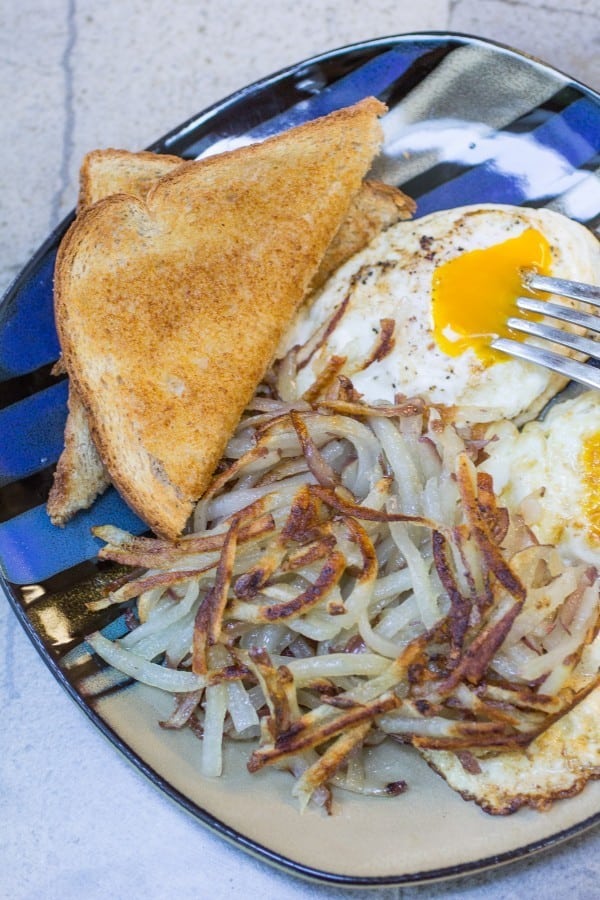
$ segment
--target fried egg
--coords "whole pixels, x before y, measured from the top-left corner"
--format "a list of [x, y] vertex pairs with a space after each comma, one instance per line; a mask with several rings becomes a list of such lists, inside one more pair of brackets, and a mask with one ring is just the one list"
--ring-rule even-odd
[[596, 689], [569, 712], [554, 723], [524, 750], [491, 754], [476, 754], [478, 771], [468, 772], [462, 764], [458, 755], [448, 751], [422, 750], [421, 754], [436, 771], [466, 800], [473, 800], [490, 814], [506, 815], [526, 805], [539, 810], [548, 810], [553, 800], [571, 796], [580, 792], [589, 780], [600, 776], [600, 735], [598, 727], [600, 712], [600, 691]]
[[516, 298], [524, 293], [521, 282], [524, 269], [571, 279], [595, 282], [600, 281], [600, 244], [586, 228], [553, 211], [506, 206], [481, 205], [443, 211], [390, 227], [337, 271], [319, 293], [299, 313], [280, 350], [279, 356], [312, 339], [317, 349], [298, 372], [295, 389], [298, 396], [308, 389], [334, 356], [346, 358], [341, 372], [347, 375], [367, 402], [392, 401], [397, 392], [454, 408], [456, 421], [488, 422], [503, 418], [524, 421], [535, 416], [566, 381], [560, 377], [532, 364], [509, 358], [489, 347], [495, 335], [507, 335], [506, 319], [515, 312]]
[[512, 510], [520, 511], [540, 542], [557, 545], [565, 559], [576, 562], [580, 561], [600, 565], [600, 392], [588, 391], [575, 398], [555, 403], [542, 421], [529, 422], [520, 431], [510, 422], [502, 422], [489, 427], [486, 437], [491, 438], [486, 447], [487, 458], [479, 467], [492, 475], [495, 491], [500, 495], [500, 502]]

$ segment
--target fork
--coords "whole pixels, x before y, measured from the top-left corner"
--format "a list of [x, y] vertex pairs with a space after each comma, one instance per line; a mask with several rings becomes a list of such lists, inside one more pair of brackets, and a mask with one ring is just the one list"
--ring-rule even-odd
[[[600, 370], [587, 362], [579, 362], [553, 350], [507, 338], [497, 338], [490, 344], [493, 348], [522, 359], [541, 365], [589, 387], [600, 389]], [[506, 322], [511, 329], [581, 352], [591, 361], [600, 362], [600, 344], [595, 340], [535, 321], [512, 317]], [[516, 304], [520, 310], [532, 312], [563, 322], [576, 325], [593, 332], [600, 333], [600, 316], [579, 311], [563, 305], [527, 297], [519, 297]], [[600, 287], [558, 278], [529, 274], [525, 280], [525, 287], [571, 298], [600, 308]]]

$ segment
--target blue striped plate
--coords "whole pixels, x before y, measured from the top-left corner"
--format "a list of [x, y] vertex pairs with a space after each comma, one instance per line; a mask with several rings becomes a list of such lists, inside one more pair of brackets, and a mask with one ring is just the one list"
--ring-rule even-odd
[[[404, 799], [345, 801], [343, 814], [331, 818], [299, 816], [282, 772], [249, 777], [237, 748], [230, 749], [226, 775], [216, 782], [198, 775], [195, 737], [162, 731], [155, 723], [168, 714], [158, 693], [132, 685], [88, 655], [80, 640], [91, 630], [105, 626], [112, 637], [126, 628], [121, 618], [112, 621], [87, 611], [86, 600], [96, 595], [115, 571], [95, 560], [98, 544], [89, 531], [93, 525], [111, 523], [138, 533], [145, 528], [113, 489], [61, 530], [50, 525], [44, 504], [62, 444], [66, 410], [66, 383], [50, 373], [59, 351], [52, 313], [52, 276], [57, 247], [73, 216], [68, 217], [46, 241], [11, 288], [0, 306], [0, 559], [5, 589], [18, 617], [55, 676], [97, 726], [160, 787], [211, 828], [243, 848], [291, 872], [320, 881], [352, 886], [403, 885], [454, 876], [513, 860], [561, 841], [600, 820], [600, 784], [590, 784], [581, 794], [543, 814], [524, 811], [508, 819], [492, 819], [456, 795], [417, 759], [402, 757], [402, 776], [411, 782], [410, 817], [405, 815]], [[600, 98], [595, 93], [545, 65], [498, 45], [461, 35], [423, 33], [369, 41], [309, 59], [234, 94], [163, 137], [150, 149], [191, 159], [254, 141], [374, 94], [390, 107], [384, 120], [385, 144], [373, 175], [402, 188], [417, 200], [419, 215], [467, 203], [494, 202], [551, 207], [595, 229], [600, 225]]]

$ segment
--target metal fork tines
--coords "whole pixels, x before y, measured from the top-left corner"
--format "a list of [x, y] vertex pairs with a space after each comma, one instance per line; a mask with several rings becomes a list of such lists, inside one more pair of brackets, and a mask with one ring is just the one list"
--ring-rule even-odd
[[[600, 389], [600, 370], [584, 362], [579, 362], [552, 350], [536, 345], [506, 338], [498, 338], [492, 342], [492, 347], [513, 356], [539, 364], [587, 386]], [[511, 329], [578, 351], [591, 360], [600, 361], [600, 343], [593, 339], [536, 321], [512, 317], [507, 324]], [[516, 301], [519, 309], [578, 326], [589, 332], [600, 333], [600, 315], [589, 314], [563, 305], [527, 297], [521, 297]], [[567, 297], [600, 307], [600, 287], [566, 280], [536, 275], [527, 278], [527, 287]]]

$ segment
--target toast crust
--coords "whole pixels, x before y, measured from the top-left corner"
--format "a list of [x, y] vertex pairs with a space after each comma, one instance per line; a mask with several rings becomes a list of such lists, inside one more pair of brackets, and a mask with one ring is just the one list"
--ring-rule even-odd
[[[79, 511], [88, 508], [110, 484], [110, 479], [93, 441], [86, 412], [72, 382], [69, 386], [68, 412], [65, 430], [65, 444], [57, 465], [47, 503], [47, 510], [53, 525], [63, 525]], [[112, 149], [91, 151], [85, 156], [80, 169], [77, 213], [112, 194], [125, 193], [143, 199], [156, 181], [182, 164], [183, 160], [177, 156], [159, 155], [146, 151], [134, 152]], [[59, 376], [65, 372], [63, 361], [59, 359], [52, 373]]]
[[331, 240], [335, 235], [383, 138], [377, 118], [386, 108], [372, 97], [360, 103], [263, 142], [201, 161], [181, 164], [150, 189], [145, 202], [126, 195], [110, 196], [81, 212], [60, 246], [55, 275], [55, 314], [66, 368], [89, 416], [94, 441], [114, 483], [137, 513], [160, 535], [173, 538], [181, 533], [196, 501], [201, 496], [243, 410], [266, 369]]
[[157, 180], [170, 173], [185, 162], [179, 157], [165, 154], [156, 154], [149, 151], [132, 152], [114, 149], [94, 150], [86, 154], [81, 165], [79, 181], [79, 191], [77, 209], [78, 213], [102, 199], [115, 194], [123, 193], [143, 199]]
[[53, 524], [62, 525], [81, 509], [89, 507], [93, 502], [110, 484], [110, 479], [91, 437], [87, 414], [75, 389], [69, 384], [68, 403], [68, 414], [65, 429], [65, 448], [60, 458], [54, 474], [54, 479], [47, 503], [47, 510]]

